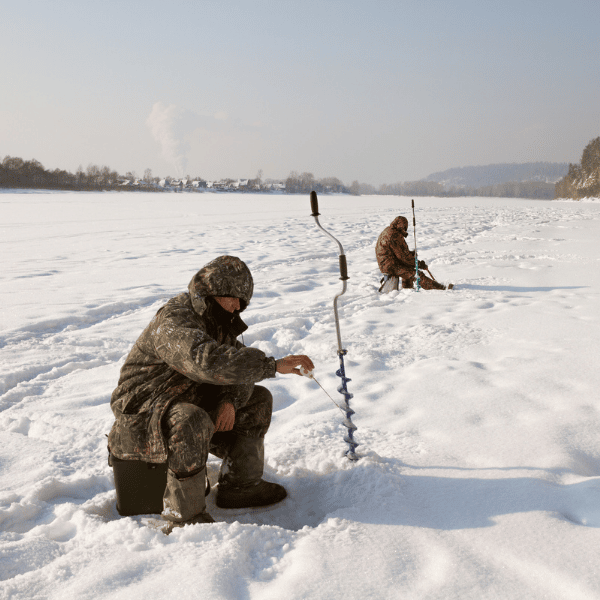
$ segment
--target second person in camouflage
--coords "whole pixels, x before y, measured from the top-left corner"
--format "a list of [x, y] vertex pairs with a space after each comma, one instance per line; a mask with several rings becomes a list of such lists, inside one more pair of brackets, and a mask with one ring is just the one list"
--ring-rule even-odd
[[167, 531], [187, 523], [214, 521], [206, 511], [205, 499], [206, 463], [209, 452], [223, 459], [220, 473], [216, 504], [224, 508], [238, 508], [271, 504], [282, 500], [286, 495], [284, 487], [263, 480], [264, 438], [271, 422], [272, 395], [265, 387], [254, 385], [261, 380], [289, 373], [300, 374], [299, 368], [314, 369], [312, 361], [306, 355], [293, 355], [277, 360], [254, 348], [247, 348], [236, 339], [247, 327], [240, 317], [253, 295], [253, 280], [247, 265], [237, 257], [221, 256], [203, 267], [192, 279], [186, 292], [171, 299], [160, 309], [133, 346], [122, 367], [118, 384], [111, 397], [111, 407], [116, 418], [109, 436], [109, 450], [116, 458], [168, 464], [167, 484], [163, 500], [163, 517], [168, 523]]
[[[402, 288], [413, 288], [416, 275], [414, 251], [409, 250], [406, 240], [408, 233], [408, 220], [403, 216], [398, 216], [392, 222], [380, 235], [376, 244], [376, 256], [379, 268], [383, 274], [398, 277], [402, 282]], [[432, 289], [445, 290], [445, 286], [424, 275], [421, 271], [427, 269], [426, 263], [422, 260], [418, 261], [420, 285], [423, 289]]]

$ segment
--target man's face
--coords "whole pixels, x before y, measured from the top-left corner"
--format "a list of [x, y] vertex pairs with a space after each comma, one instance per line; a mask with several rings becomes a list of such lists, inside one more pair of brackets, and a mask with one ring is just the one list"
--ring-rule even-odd
[[239, 298], [231, 297], [218, 297], [214, 296], [215, 299], [222, 308], [231, 313], [232, 313], [236, 310], [240, 311], [240, 302]]

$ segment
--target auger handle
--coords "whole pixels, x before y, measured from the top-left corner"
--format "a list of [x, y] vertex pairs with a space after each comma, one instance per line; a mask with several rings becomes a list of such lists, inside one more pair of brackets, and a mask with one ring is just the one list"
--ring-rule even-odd
[[312, 212], [311, 216], [315, 217], [321, 215], [318, 211], [318, 202], [317, 195], [315, 191], [311, 191], [310, 196], [310, 200]]
[[347, 263], [346, 258], [342, 244], [330, 233], [322, 227], [318, 218], [319, 214], [318, 209], [318, 201], [316, 192], [313, 190], [310, 194], [310, 200], [313, 217], [317, 226], [338, 245], [339, 251], [339, 257], [340, 279], [343, 283], [342, 291], [334, 297], [333, 303], [334, 315], [338, 345], [338, 353], [344, 352], [342, 344], [339, 322], [337, 303], [338, 298], [346, 292], [347, 284], [346, 282], [349, 278], [347, 268]]
[[339, 257], [340, 276], [340, 280], [344, 281], [349, 279], [349, 277], [347, 273], [347, 262], [345, 254], [340, 254]]
[[338, 244], [339, 250], [339, 256], [340, 280], [345, 281], [349, 279], [347, 267], [347, 260], [341, 243], [332, 235], [323, 228], [319, 222], [318, 217], [320, 214], [318, 211], [318, 200], [316, 192], [314, 190], [310, 192], [310, 199], [312, 214], [318, 226], [321, 230]]
[[415, 250], [415, 261], [417, 258], [417, 251], [416, 230], [416, 225], [415, 212], [414, 199], [411, 200], [411, 201], [413, 216], [413, 230], [414, 234]]

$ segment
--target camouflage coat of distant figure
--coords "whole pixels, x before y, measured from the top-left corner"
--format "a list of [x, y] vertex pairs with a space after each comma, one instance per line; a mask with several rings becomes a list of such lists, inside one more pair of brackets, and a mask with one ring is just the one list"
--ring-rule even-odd
[[[392, 222], [380, 235], [376, 244], [376, 256], [379, 268], [383, 274], [397, 277], [402, 280], [402, 288], [412, 288], [416, 277], [415, 262], [415, 253], [409, 249], [406, 240], [408, 233], [408, 220], [403, 216], [398, 216]], [[422, 273], [420, 269], [428, 269], [425, 261], [419, 261], [419, 270], [420, 286], [424, 289], [445, 289], [443, 285], [431, 279]]]
[[[208, 395], [212, 405], [208, 412], [212, 419], [222, 404], [231, 403], [242, 420], [255, 382], [276, 376], [276, 361], [258, 349], [246, 347], [235, 338], [248, 328], [237, 314], [228, 315], [229, 322], [224, 322], [213, 297], [222, 296], [239, 297], [242, 311], [250, 301], [253, 291], [253, 280], [247, 265], [235, 256], [221, 256], [203, 267], [191, 280], [187, 293], [181, 293], [167, 302], [158, 312], [137, 340], [122, 366], [118, 385], [112, 394], [111, 407], [116, 419], [109, 436], [109, 449], [119, 459], [163, 463], [167, 461], [169, 451], [163, 428], [163, 419], [172, 404], [179, 403], [199, 404]], [[263, 437], [269, 426], [271, 415], [265, 408], [265, 414], [251, 415], [248, 419], [250, 429], [243, 433], [251, 437]], [[245, 427], [236, 420], [236, 427]]]

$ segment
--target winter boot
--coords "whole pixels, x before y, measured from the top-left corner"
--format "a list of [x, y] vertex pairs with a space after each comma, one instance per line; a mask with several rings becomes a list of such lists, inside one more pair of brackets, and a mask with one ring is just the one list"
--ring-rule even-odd
[[388, 293], [395, 290], [398, 290], [399, 286], [399, 278], [396, 276], [386, 274], [380, 281], [381, 285], [378, 291], [381, 293]]
[[189, 477], [178, 479], [170, 469], [167, 473], [167, 484], [163, 498], [163, 508], [162, 517], [167, 523], [163, 529], [164, 533], [168, 535], [175, 527], [182, 527], [187, 524], [202, 523], [211, 523], [215, 521], [206, 510], [205, 496], [206, 474], [206, 467], [201, 471]]
[[286, 490], [278, 484], [267, 482], [262, 479], [264, 463], [264, 439], [241, 436], [237, 436], [234, 443], [222, 463], [216, 500], [217, 506], [221, 508], [245, 508], [271, 505], [281, 501], [287, 496]]

